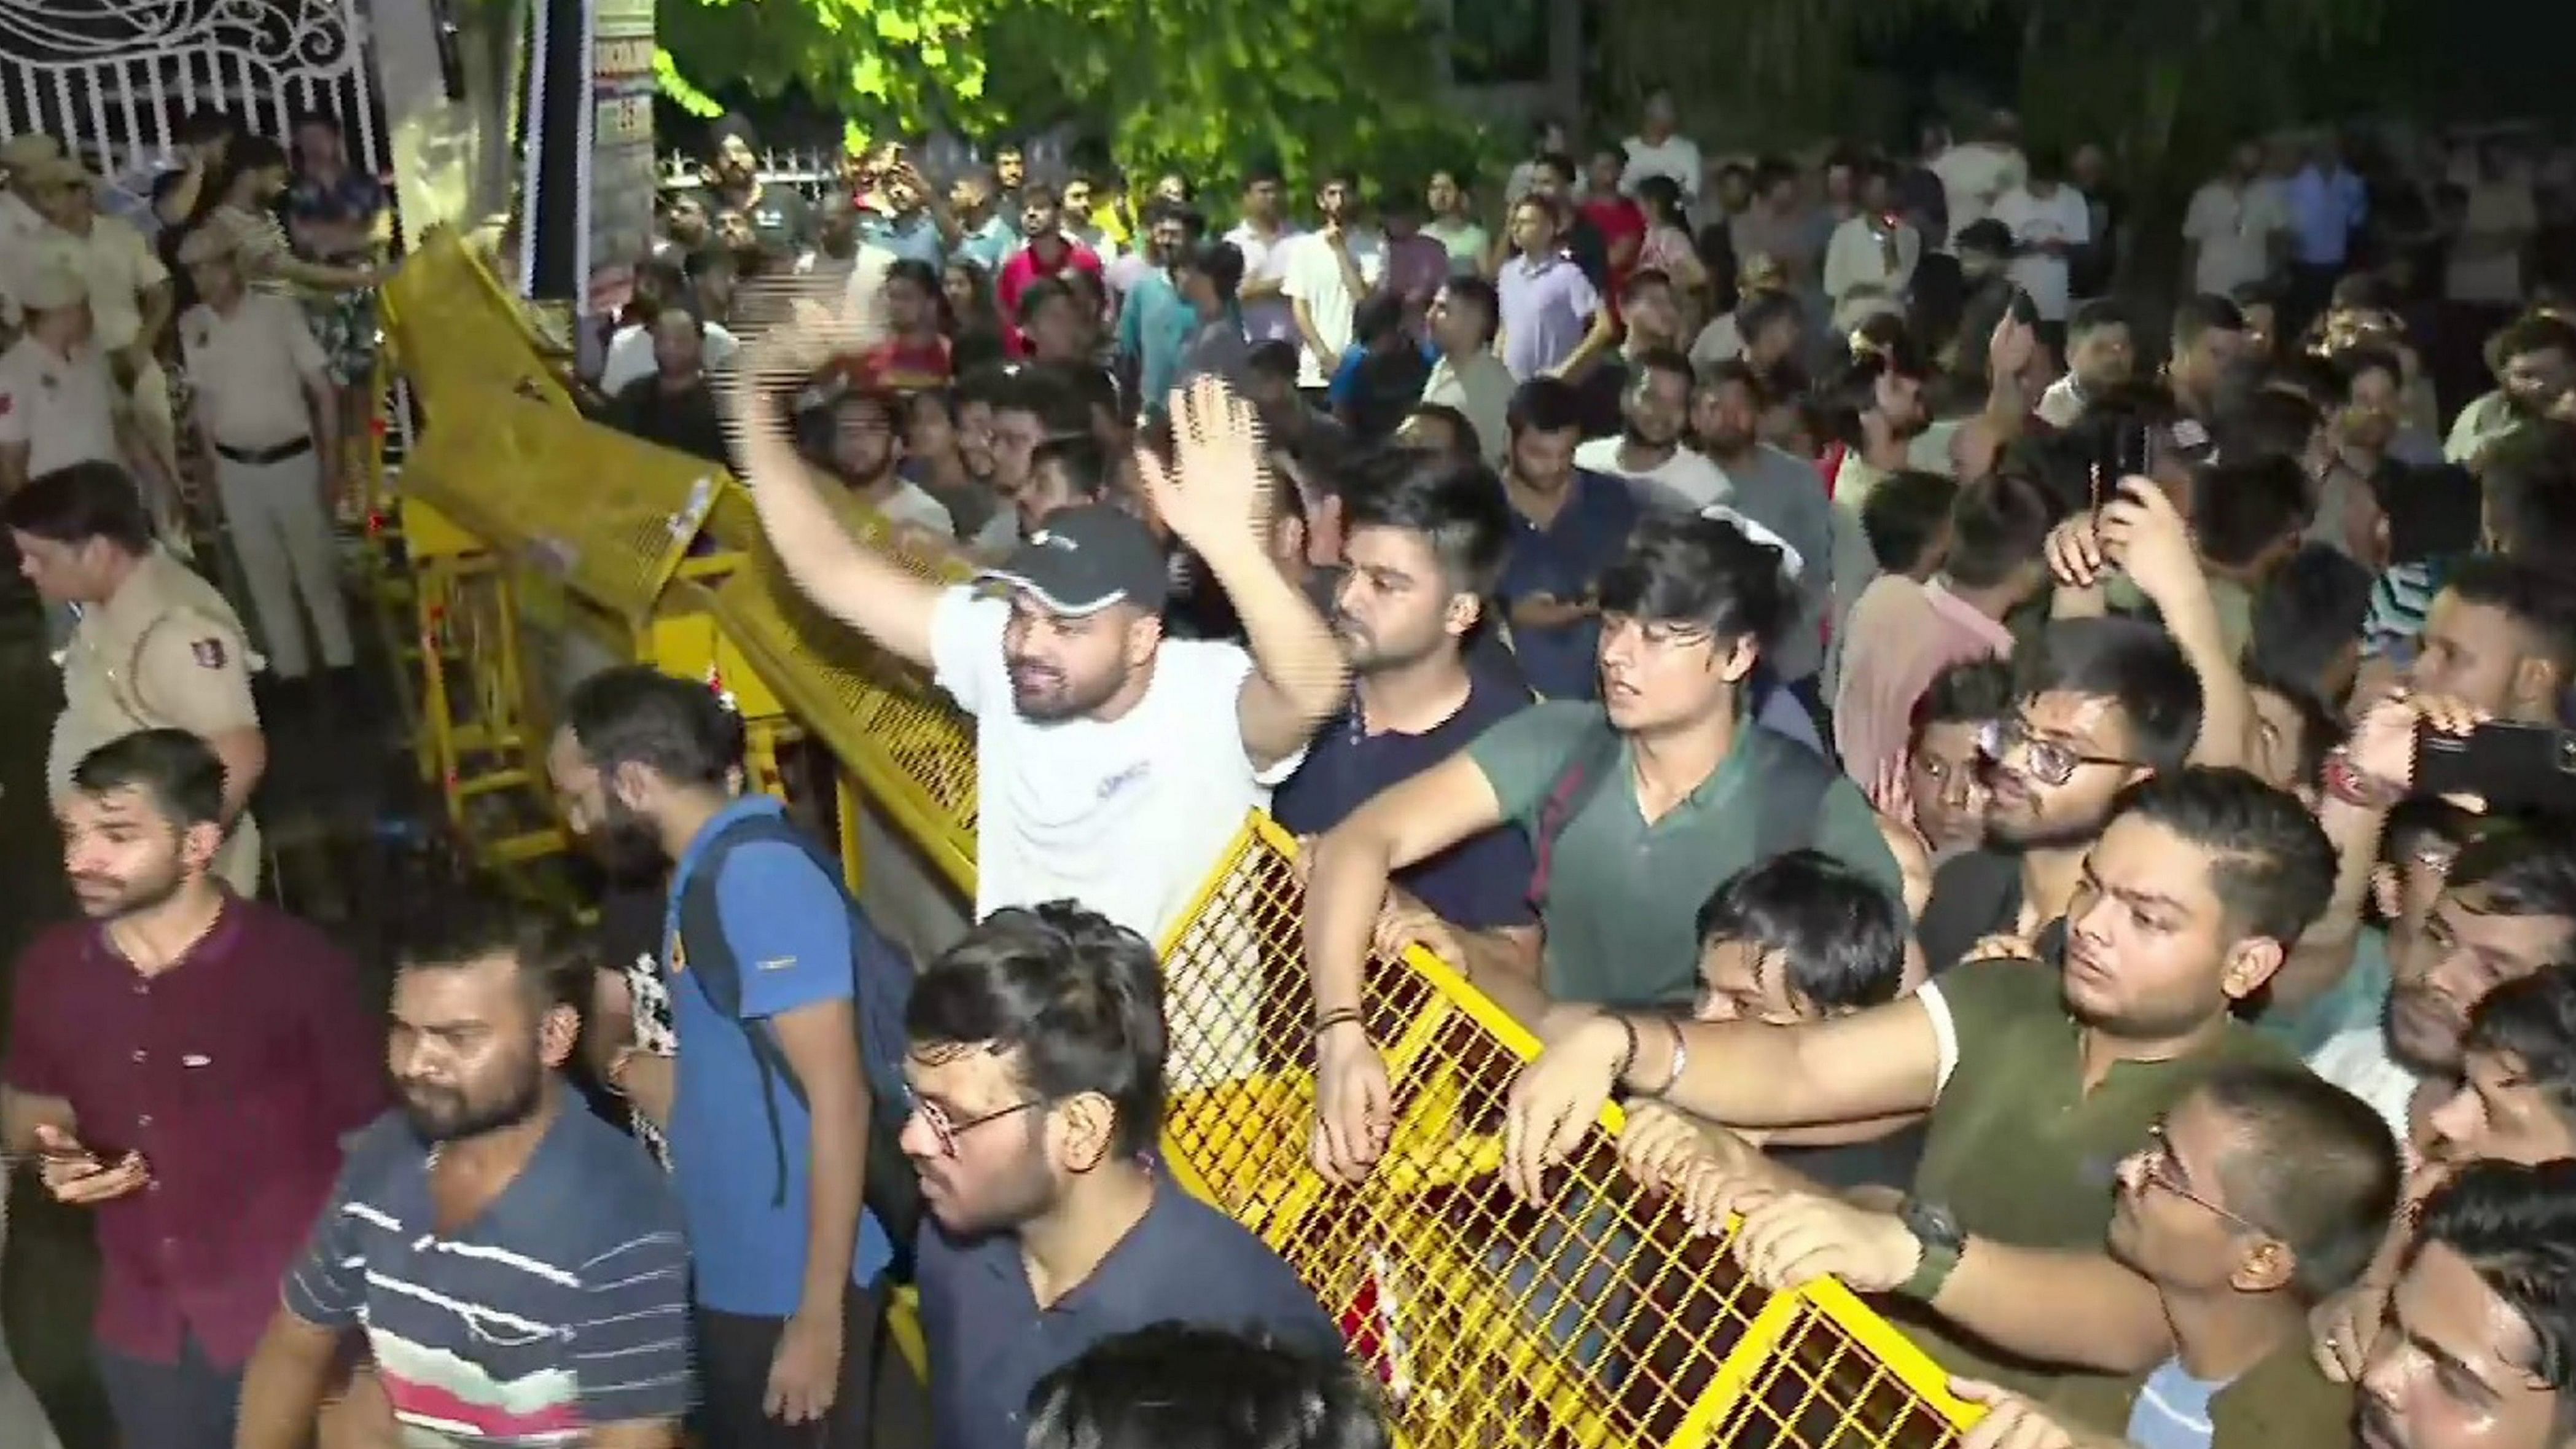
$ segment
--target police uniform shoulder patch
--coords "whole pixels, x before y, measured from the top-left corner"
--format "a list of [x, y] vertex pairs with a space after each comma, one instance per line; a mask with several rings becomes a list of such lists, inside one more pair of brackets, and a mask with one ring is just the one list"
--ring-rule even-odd
[[220, 669], [224, 667], [228, 657], [224, 642], [219, 638], [209, 637], [194, 641], [190, 646], [192, 656], [197, 664], [206, 669]]

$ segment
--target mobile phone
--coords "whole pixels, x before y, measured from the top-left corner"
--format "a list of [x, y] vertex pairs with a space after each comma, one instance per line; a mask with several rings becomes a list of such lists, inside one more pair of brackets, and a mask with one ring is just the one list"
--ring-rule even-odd
[[2023, 327], [2035, 328], [2041, 319], [2035, 302], [2026, 290], [2018, 285], [2012, 285], [2008, 291], [2007, 314]]
[[2098, 451], [2091, 470], [2091, 507], [2097, 513], [2109, 503], [2117, 501], [2122, 480], [2131, 476], [2148, 476], [2151, 463], [2149, 429], [2143, 421], [2122, 420], [2103, 430], [2098, 440]]
[[2491, 812], [2509, 813], [2529, 811], [2576, 815], [2576, 732], [2547, 726], [2497, 722], [2482, 725], [2465, 736], [2453, 735], [2424, 724], [2418, 724], [2413, 793], [2422, 796], [2469, 794], [2481, 797]]

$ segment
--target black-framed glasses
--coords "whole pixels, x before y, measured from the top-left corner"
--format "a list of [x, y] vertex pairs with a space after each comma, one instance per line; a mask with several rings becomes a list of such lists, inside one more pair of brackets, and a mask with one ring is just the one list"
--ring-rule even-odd
[[1048, 1105], [1044, 1098], [1032, 1098], [962, 1120], [952, 1120], [945, 1110], [919, 1096], [908, 1084], [904, 1089], [908, 1112], [921, 1118], [931, 1129], [942, 1156], [952, 1158], [957, 1155], [959, 1140], [967, 1133], [993, 1122]]
[[1984, 722], [1977, 736], [1977, 751], [1987, 762], [2006, 764], [2015, 752], [2022, 752], [2030, 774], [2049, 786], [2064, 785], [2081, 765], [2094, 764], [2128, 767], [2134, 763], [2121, 757], [2085, 753], [2067, 745], [2035, 736], [2021, 719], [2009, 716]]
[[2157, 1123], [2148, 1129], [2149, 1144], [2140, 1154], [2142, 1180], [2148, 1185], [2172, 1194], [2250, 1232], [2266, 1237], [2275, 1236], [2270, 1230], [2210, 1200], [2183, 1183], [2165, 1124]]

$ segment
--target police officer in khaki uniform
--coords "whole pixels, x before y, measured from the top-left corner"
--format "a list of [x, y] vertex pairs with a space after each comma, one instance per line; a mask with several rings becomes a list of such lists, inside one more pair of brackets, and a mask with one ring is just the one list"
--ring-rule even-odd
[[25, 334], [0, 357], [0, 493], [21, 485], [34, 476], [82, 462], [105, 462], [140, 473], [164, 537], [177, 543], [187, 536], [179, 522], [176, 482], [137, 427], [93, 328], [87, 281], [67, 256], [41, 247], [32, 262], [18, 268], [14, 285], [25, 312]]
[[169, 271], [139, 230], [121, 218], [100, 214], [97, 203], [98, 178], [69, 158], [55, 158], [12, 169], [12, 184], [47, 222], [36, 238], [40, 253], [57, 256], [81, 275], [86, 286], [95, 343], [105, 351], [139, 431], [165, 472], [176, 477], [179, 457], [169, 384], [155, 355], [173, 317], [174, 291]]
[[254, 661], [238, 616], [213, 586], [153, 544], [150, 524], [130, 480], [112, 465], [86, 462], [40, 475], [0, 504], [27, 578], [47, 600], [76, 606], [81, 613], [63, 660], [65, 709], [55, 723], [48, 758], [48, 788], [57, 804], [71, 787], [72, 770], [92, 749], [140, 729], [181, 728], [205, 739], [224, 763], [227, 839], [215, 862], [216, 874], [242, 896], [254, 894], [259, 879], [260, 837], [246, 805], [265, 768], [268, 753], [250, 688]]
[[325, 668], [342, 677], [355, 658], [327, 501], [326, 460], [337, 458], [338, 397], [303, 308], [282, 297], [248, 290], [237, 259], [238, 238], [226, 228], [200, 228], [184, 238], [177, 253], [202, 299], [179, 323], [186, 371], [194, 384], [193, 423], [209, 452], [228, 527], [276, 681], [301, 681], [311, 670], [305, 620]]
[[15, 273], [31, 254], [45, 221], [28, 200], [21, 175], [29, 169], [63, 156], [61, 144], [47, 134], [27, 133], [0, 142], [0, 325], [13, 331], [23, 324], [14, 286]]

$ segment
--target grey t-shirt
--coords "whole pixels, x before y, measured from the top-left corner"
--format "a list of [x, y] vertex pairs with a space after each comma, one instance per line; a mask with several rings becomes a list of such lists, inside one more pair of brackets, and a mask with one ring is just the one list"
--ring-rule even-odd
[[1777, 534], [1800, 554], [1798, 586], [1800, 609], [1794, 625], [1773, 648], [1771, 663], [1782, 680], [1793, 681], [1817, 674], [1824, 657], [1824, 621], [1834, 593], [1832, 508], [1815, 468], [1770, 445], [1758, 445], [1749, 455], [1730, 461], [1711, 460], [1730, 484], [1729, 506]]

